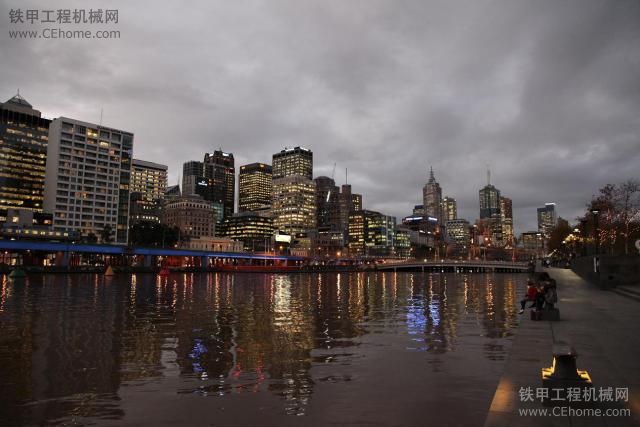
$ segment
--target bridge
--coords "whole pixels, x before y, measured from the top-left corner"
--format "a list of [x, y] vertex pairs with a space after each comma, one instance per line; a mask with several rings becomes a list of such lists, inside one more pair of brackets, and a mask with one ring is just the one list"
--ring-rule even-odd
[[376, 265], [376, 270], [381, 271], [411, 271], [434, 272], [471, 273], [494, 272], [528, 272], [532, 269], [528, 263], [518, 262], [496, 261], [470, 260], [441, 260], [433, 261], [409, 260], [400, 262], [390, 262]]
[[43, 258], [50, 258], [52, 263], [57, 266], [66, 267], [73, 263], [73, 257], [82, 254], [100, 256], [108, 260], [109, 265], [131, 265], [135, 260], [145, 267], [157, 266], [157, 259], [169, 257], [176, 257], [189, 260], [194, 265], [205, 267], [218, 260], [223, 260], [249, 263], [254, 262], [294, 264], [301, 264], [305, 259], [301, 257], [281, 255], [259, 254], [240, 252], [201, 251], [176, 248], [157, 248], [131, 247], [116, 245], [82, 244], [55, 242], [45, 242], [22, 240], [0, 240], [1, 263], [5, 261], [5, 254], [18, 254], [23, 258], [34, 258], [37, 265], [42, 265]]

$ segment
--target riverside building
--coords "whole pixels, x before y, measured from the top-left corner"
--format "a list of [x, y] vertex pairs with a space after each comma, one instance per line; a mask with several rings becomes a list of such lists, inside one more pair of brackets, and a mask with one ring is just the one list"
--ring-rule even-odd
[[132, 163], [130, 197], [131, 201], [130, 206], [130, 226], [141, 221], [147, 221], [160, 222], [161, 208], [161, 203], [167, 189], [167, 166], [137, 159], [133, 159]]
[[271, 206], [272, 192], [273, 187], [272, 178], [272, 169], [271, 165], [260, 163], [254, 163], [240, 166], [239, 179], [239, 199], [238, 208], [239, 212], [248, 212], [269, 210]]
[[276, 231], [281, 231], [289, 235], [295, 235], [299, 233], [306, 233], [316, 228], [316, 186], [312, 179], [313, 155], [310, 150], [300, 147], [287, 148], [273, 155], [273, 180], [272, 213]]
[[49, 128], [44, 197], [44, 210], [53, 213], [53, 231], [78, 233], [81, 237], [96, 236], [104, 242], [113, 241], [120, 244], [127, 244], [128, 228], [131, 164], [131, 157], [133, 146], [133, 133], [64, 117], [52, 120]]
[[0, 210], [5, 211], [9, 209], [23, 209], [35, 212], [43, 212], [43, 206], [46, 162], [50, 120], [41, 117], [41, 112], [34, 109], [22, 96], [18, 94], [0, 105]]

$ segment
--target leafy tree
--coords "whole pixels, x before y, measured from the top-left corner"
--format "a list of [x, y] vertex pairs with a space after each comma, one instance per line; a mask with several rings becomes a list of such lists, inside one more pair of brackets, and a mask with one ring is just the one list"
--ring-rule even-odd
[[178, 242], [180, 232], [177, 227], [172, 227], [152, 221], [141, 221], [130, 227], [129, 240], [129, 244], [136, 246], [156, 246], [160, 247], [173, 246]]
[[557, 224], [551, 232], [548, 242], [548, 247], [549, 251], [558, 250], [556, 251], [563, 252], [564, 248], [563, 242], [566, 238], [570, 234], [572, 230], [567, 220], [560, 217], [557, 222]]
[[97, 243], [98, 239], [98, 237], [92, 232], [91, 232], [88, 234], [82, 239], [84, 242], [93, 244]]
[[111, 243], [113, 240], [113, 230], [111, 226], [107, 224], [103, 228], [100, 234], [102, 244], [103, 243]]

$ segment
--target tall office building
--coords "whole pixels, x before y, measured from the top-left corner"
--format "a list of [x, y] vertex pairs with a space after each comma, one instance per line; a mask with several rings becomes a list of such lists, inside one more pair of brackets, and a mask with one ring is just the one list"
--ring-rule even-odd
[[457, 220], [457, 204], [456, 199], [447, 196], [442, 199], [442, 208], [443, 220], [444, 222], [448, 221]]
[[167, 190], [167, 166], [137, 159], [133, 159], [132, 162], [130, 195], [130, 226], [140, 221], [149, 221], [160, 222], [160, 212], [162, 200]]
[[212, 154], [206, 153], [204, 159], [205, 177], [209, 178], [213, 180], [213, 188], [210, 187], [211, 199], [206, 199], [223, 205], [224, 217], [232, 216], [234, 212], [235, 198], [235, 172], [234, 157], [232, 153], [223, 152], [222, 150], [217, 150]]
[[313, 155], [310, 150], [300, 147], [287, 148], [273, 155], [273, 182], [272, 213], [276, 230], [291, 234], [303, 233], [316, 228], [316, 189], [315, 184], [312, 180], [313, 160]]
[[339, 229], [347, 234], [347, 241], [348, 239], [348, 231], [349, 215], [354, 212], [359, 211], [363, 209], [362, 198], [362, 194], [352, 193], [352, 188], [350, 184], [342, 184], [339, 199], [340, 225]]
[[341, 229], [340, 222], [340, 192], [339, 187], [335, 185], [334, 179], [325, 176], [321, 176], [314, 179], [316, 187], [316, 204], [317, 226], [320, 231], [338, 231]]
[[182, 191], [183, 196], [197, 195], [201, 196], [204, 200], [216, 203], [222, 206], [224, 216], [230, 216], [234, 213], [235, 193], [235, 170], [233, 154], [217, 150], [212, 154], [206, 153], [202, 162], [198, 161], [188, 161], [183, 164]]
[[293, 235], [306, 232], [316, 227], [315, 186], [312, 180], [299, 175], [294, 175], [274, 180], [273, 185], [272, 214], [274, 219], [275, 230], [283, 232], [287, 234]]
[[447, 235], [452, 242], [456, 245], [465, 249], [469, 248], [471, 242], [470, 229], [470, 225], [468, 221], [464, 219], [456, 219], [452, 220], [448, 220], [446, 223], [446, 231]]
[[431, 167], [428, 181], [423, 189], [423, 203], [425, 215], [436, 218], [439, 224], [443, 224], [442, 201], [442, 190], [439, 184], [435, 179], [432, 167]]
[[497, 188], [489, 184], [483, 188], [479, 191], [480, 213], [480, 219], [488, 219], [493, 218], [500, 215], [500, 192]]
[[43, 206], [47, 144], [50, 121], [41, 117], [40, 111], [34, 109], [24, 98], [18, 94], [0, 105], [0, 210], [18, 208], [42, 213]]
[[134, 135], [129, 132], [63, 117], [52, 120], [49, 130], [44, 197], [44, 210], [53, 213], [53, 231], [77, 232], [84, 236], [92, 234], [100, 239], [108, 227], [113, 231], [112, 239], [117, 243], [126, 244], [128, 233], [131, 157]]
[[557, 219], [555, 207], [556, 203], [546, 203], [544, 207], [537, 209], [538, 231], [543, 234], [544, 237], [549, 237], [552, 231], [555, 227], [557, 223]]
[[349, 255], [354, 256], [360, 255], [369, 256], [387, 256], [394, 255], [396, 242], [396, 221], [395, 217], [384, 215], [378, 212], [366, 210], [360, 210], [349, 215], [348, 238]]
[[[204, 174], [204, 164], [200, 161], [188, 161], [183, 163], [182, 180], [182, 194], [186, 196], [196, 195], [200, 189], [197, 184], [200, 181], [205, 179]], [[198, 194], [203, 197], [207, 194]]]
[[286, 148], [280, 152], [273, 155], [273, 180], [295, 175], [305, 177], [311, 181], [313, 178], [313, 154], [311, 150], [301, 147], [296, 147], [292, 148]]
[[272, 191], [273, 186], [272, 181], [272, 169], [271, 165], [260, 163], [254, 163], [240, 166], [239, 179], [239, 212], [247, 212], [270, 209], [271, 205]]
[[220, 228], [220, 235], [238, 241], [242, 241], [246, 250], [254, 252], [257, 251], [269, 251], [272, 247], [271, 240], [274, 234], [273, 219], [253, 211], [247, 211], [225, 218]]
[[487, 185], [480, 190], [479, 191], [480, 219], [488, 221], [492, 241], [496, 244], [503, 244], [502, 218], [500, 208], [500, 191], [490, 183], [490, 171], [487, 171]]
[[509, 197], [500, 196], [500, 210], [502, 225], [502, 236], [504, 244], [512, 246], [514, 245], [513, 224], [513, 216], [512, 201]]
[[167, 176], [168, 166], [138, 159], [132, 159], [131, 184], [130, 193], [141, 193], [144, 200], [151, 202], [162, 199], [167, 189]]

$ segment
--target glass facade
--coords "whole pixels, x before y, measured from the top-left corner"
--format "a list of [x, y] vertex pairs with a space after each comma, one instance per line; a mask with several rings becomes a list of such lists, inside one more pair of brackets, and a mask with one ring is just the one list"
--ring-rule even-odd
[[268, 217], [247, 212], [226, 218], [221, 226], [220, 235], [235, 240], [243, 241], [245, 251], [268, 251], [271, 247], [271, 240], [274, 233], [273, 219]]
[[272, 191], [273, 187], [272, 182], [272, 166], [261, 163], [253, 163], [240, 167], [239, 180], [239, 212], [244, 212], [269, 209], [271, 205]]
[[272, 211], [275, 229], [291, 235], [303, 233], [316, 228], [316, 186], [312, 179], [313, 155], [310, 150], [299, 147], [287, 148], [273, 155], [273, 184]]
[[133, 158], [131, 176], [130, 215], [130, 225], [140, 221], [160, 221], [160, 209], [161, 203], [167, 188], [167, 166], [141, 160]]
[[360, 210], [349, 215], [348, 238], [349, 255], [354, 256], [391, 256], [395, 255], [396, 249], [396, 242], [395, 217], [384, 215], [378, 212], [366, 210]]
[[283, 178], [288, 176], [297, 175], [305, 177], [310, 180], [313, 179], [313, 153], [308, 149], [300, 147], [293, 148], [286, 148], [279, 153], [273, 154], [273, 179]]
[[0, 209], [18, 208], [38, 212], [43, 212], [43, 202], [48, 136], [50, 120], [41, 118], [41, 113], [33, 108], [25, 99], [17, 95], [8, 101], [0, 105]]
[[555, 208], [555, 203], [546, 203], [544, 207], [537, 209], [538, 231], [542, 233], [544, 237], [548, 237], [555, 226], [556, 226], [557, 220]]

